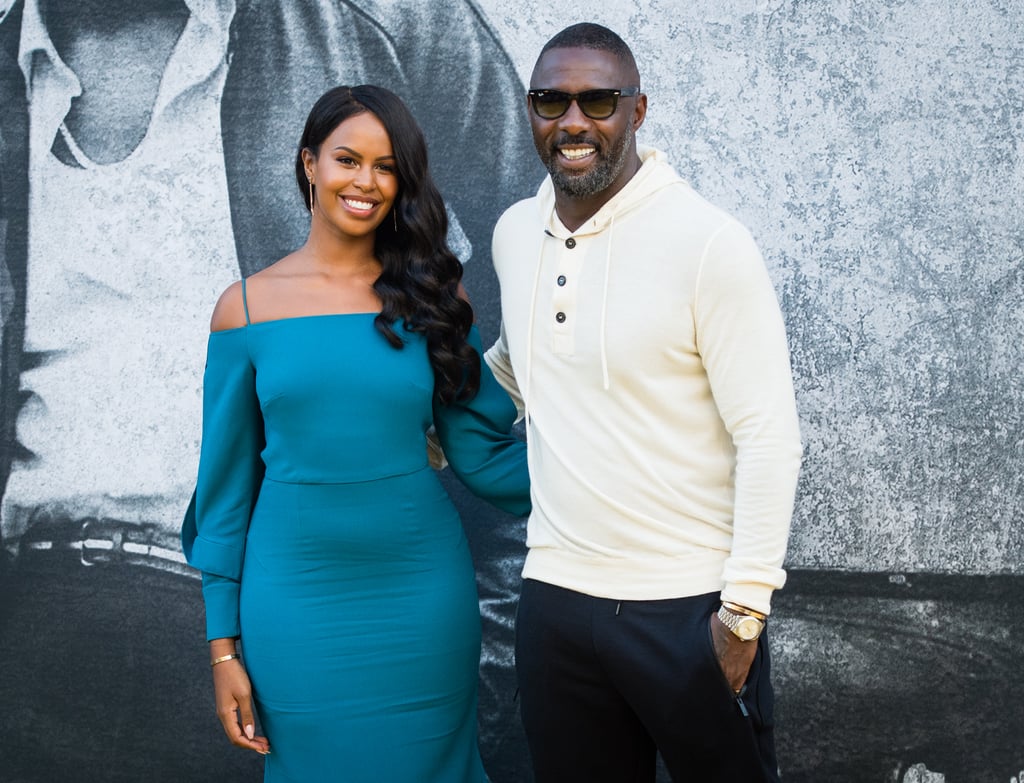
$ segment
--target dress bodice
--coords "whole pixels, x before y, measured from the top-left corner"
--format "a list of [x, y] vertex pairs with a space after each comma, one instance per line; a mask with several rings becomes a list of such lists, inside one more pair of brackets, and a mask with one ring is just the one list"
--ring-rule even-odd
[[[249, 356], [255, 372], [255, 390], [264, 425], [265, 445], [262, 454], [268, 479], [293, 483], [342, 483], [369, 480], [416, 471], [427, 465], [425, 434], [432, 422], [433, 375], [423, 335], [397, 328], [406, 346], [395, 350], [374, 327], [375, 313], [299, 317], [253, 324], [244, 328]], [[221, 332], [211, 335], [211, 352], [221, 338]]]

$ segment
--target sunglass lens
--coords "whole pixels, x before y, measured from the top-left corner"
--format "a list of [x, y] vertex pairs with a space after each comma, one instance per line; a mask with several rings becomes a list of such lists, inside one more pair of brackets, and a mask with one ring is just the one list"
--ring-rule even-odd
[[568, 97], [563, 93], [556, 92], [552, 91], [535, 94], [533, 97], [533, 103], [535, 111], [539, 116], [545, 119], [554, 119], [560, 117], [567, 111], [569, 102]]
[[593, 119], [606, 119], [612, 115], [616, 109], [617, 97], [614, 91], [606, 90], [597, 90], [587, 92], [581, 95], [578, 100], [579, 105], [584, 114]]

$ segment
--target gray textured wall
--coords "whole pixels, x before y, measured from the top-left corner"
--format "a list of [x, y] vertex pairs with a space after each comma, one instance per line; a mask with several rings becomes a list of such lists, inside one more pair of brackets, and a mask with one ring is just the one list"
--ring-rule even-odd
[[1024, 382], [1021, 370], [1024, 358], [1024, 4], [1017, 2], [860, 1], [796, 2], [726, 0], [550, 3], [481, 1], [526, 81], [539, 48], [554, 30], [584, 18], [604, 23], [621, 33], [634, 48], [651, 106], [640, 138], [669, 151], [678, 169], [704, 195], [744, 219], [761, 244], [786, 311], [806, 452], [789, 558], [790, 565], [861, 570], [1024, 574]]

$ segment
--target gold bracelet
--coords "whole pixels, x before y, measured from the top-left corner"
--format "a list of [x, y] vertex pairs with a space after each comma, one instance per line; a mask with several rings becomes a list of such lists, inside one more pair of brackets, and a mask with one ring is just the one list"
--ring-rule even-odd
[[722, 601], [722, 605], [729, 611], [735, 614], [738, 614], [751, 616], [763, 621], [766, 620], [766, 615], [746, 607], [727, 601]]
[[234, 659], [239, 659], [240, 655], [236, 653], [233, 653], [213, 659], [210, 664], [211, 668], [221, 663]]

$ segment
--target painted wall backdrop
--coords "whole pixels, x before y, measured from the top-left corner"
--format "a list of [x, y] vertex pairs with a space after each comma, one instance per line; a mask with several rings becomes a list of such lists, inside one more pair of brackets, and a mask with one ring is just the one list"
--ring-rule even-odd
[[[497, 289], [489, 261], [489, 228], [503, 207], [533, 191], [543, 176], [529, 138], [522, 93], [538, 51], [551, 34], [578, 20], [606, 23], [633, 45], [650, 108], [640, 141], [663, 149], [699, 192], [744, 220], [761, 245], [786, 316], [806, 451], [788, 559], [790, 582], [776, 597], [772, 625], [780, 763], [786, 782], [1019, 783], [1024, 779], [1024, 635], [1016, 609], [1024, 602], [1024, 48], [1024, 4], [1006, 1], [879, 0], [820, 2], [725, 0], [547, 3], [532, 0], [317, 2], [286, 0], [0, 0], [0, 758], [0, 782], [258, 780], [260, 763], [228, 745], [214, 716], [198, 580], [182, 563], [176, 530], [197, 466], [202, 365], [209, 314], [220, 290], [301, 243], [307, 219], [289, 167], [306, 112], [319, 93], [335, 83], [381, 82], [405, 97], [424, 126], [486, 342], [497, 334]], [[477, 561], [485, 641], [481, 673], [481, 746], [493, 783], [531, 781], [517, 710], [510, 648], [524, 526], [478, 502], [447, 480], [464, 518]]]

